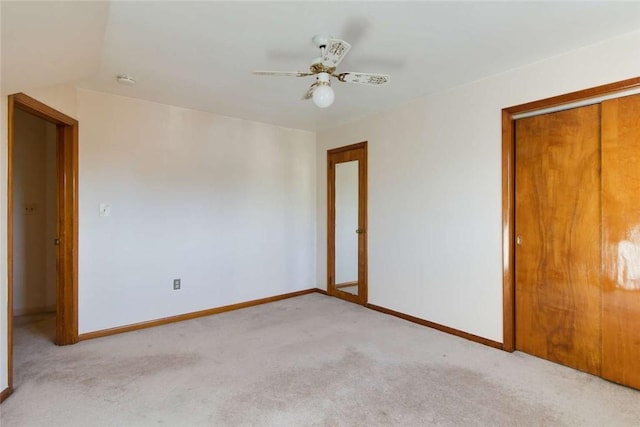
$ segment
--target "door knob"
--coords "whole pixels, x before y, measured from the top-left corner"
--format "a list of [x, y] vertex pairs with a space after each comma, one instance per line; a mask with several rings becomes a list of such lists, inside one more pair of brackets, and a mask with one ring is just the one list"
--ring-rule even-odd
[[356, 232], [358, 234], [362, 234], [366, 231], [363, 229], [357, 229]]
[[517, 237], [516, 235], [516, 245], [521, 245], [522, 243], [522, 236], [518, 235]]
[[59, 238], [55, 238], [54, 240], [54, 244], [55, 246], [59, 246], [60, 244], [60, 240]]

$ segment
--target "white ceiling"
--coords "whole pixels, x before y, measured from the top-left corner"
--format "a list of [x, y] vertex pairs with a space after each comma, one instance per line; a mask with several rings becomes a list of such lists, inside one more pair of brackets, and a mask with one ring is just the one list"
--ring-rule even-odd
[[77, 81], [97, 73], [100, 66], [104, 36], [109, 9], [109, 2], [51, 2], [47, 3], [27, 1], [3, 1], [0, 5], [1, 21], [1, 72], [2, 94], [9, 94], [37, 87], [54, 85]]
[[[68, 82], [87, 88], [294, 128], [319, 130], [398, 105], [420, 96], [456, 86], [616, 36], [640, 29], [640, 2], [519, 2], [238, 2], [171, 2], [153, 1], [131, 2], [12, 2], [2, 1], [2, 88], [24, 87], [29, 79], [32, 85], [59, 84], [64, 73]], [[314, 78], [255, 76], [251, 70], [306, 70], [318, 53], [310, 38], [320, 32], [350, 41], [352, 48], [338, 70], [390, 73], [392, 82], [379, 88], [334, 82], [336, 101], [332, 107], [320, 110], [311, 102], [300, 99]], [[138, 82], [133, 88], [120, 85], [114, 80], [117, 74], [131, 74]], [[64, 52], [54, 46], [64, 44]]]

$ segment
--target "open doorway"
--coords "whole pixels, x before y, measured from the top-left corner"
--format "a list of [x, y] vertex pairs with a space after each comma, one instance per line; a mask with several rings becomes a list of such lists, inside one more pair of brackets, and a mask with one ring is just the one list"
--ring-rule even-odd
[[55, 239], [57, 239], [56, 220], [56, 126], [32, 114], [16, 108], [13, 118], [13, 151], [12, 156], [13, 172], [12, 188], [13, 202], [13, 317], [47, 314], [55, 314], [55, 298], [56, 262]]
[[40, 313], [49, 311], [55, 314], [55, 342], [58, 346], [78, 343], [77, 282], [77, 252], [78, 230], [77, 222], [78, 180], [78, 122], [24, 94], [17, 94], [9, 97], [8, 104], [8, 260], [8, 303], [9, 390], [13, 389], [13, 315]]

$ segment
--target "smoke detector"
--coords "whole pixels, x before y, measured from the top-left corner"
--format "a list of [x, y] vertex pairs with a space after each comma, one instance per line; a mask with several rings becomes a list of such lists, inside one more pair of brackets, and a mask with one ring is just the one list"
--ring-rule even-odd
[[130, 76], [126, 75], [118, 75], [116, 78], [117, 82], [121, 84], [131, 86], [135, 84], [136, 82], [134, 78]]

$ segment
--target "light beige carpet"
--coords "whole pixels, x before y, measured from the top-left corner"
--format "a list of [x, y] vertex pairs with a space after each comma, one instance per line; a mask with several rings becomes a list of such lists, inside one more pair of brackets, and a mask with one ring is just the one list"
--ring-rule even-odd
[[410, 426], [566, 425], [585, 426], [640, 426], [640, 392], [520, 353], [509, 354], [319, 294], [310, 295], [198, 319], [80, 343], [74, 346], [57, 347], [50, 343], [53, 330], [52, 318], [26, 318], [17, 326], [15, 348], [15, 392], [0, 408], [1, 427], [22, 426], [363, 426], [389, 425]]

